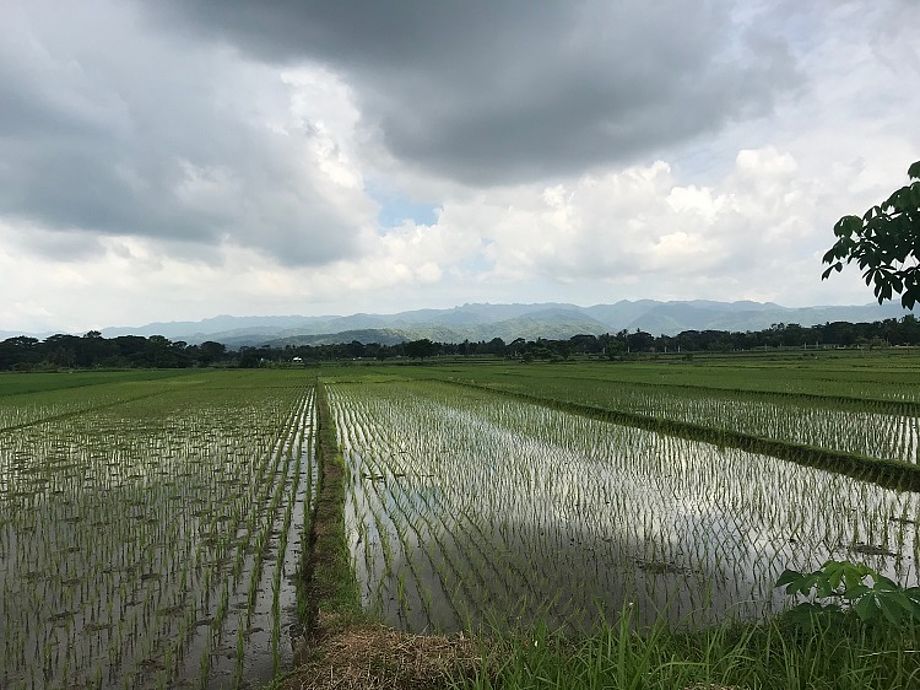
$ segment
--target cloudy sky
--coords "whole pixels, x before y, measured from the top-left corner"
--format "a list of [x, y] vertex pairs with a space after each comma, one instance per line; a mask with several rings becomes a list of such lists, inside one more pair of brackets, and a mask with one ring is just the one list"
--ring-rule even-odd
[[74, 329], [235, 314], [320, 314], [451, 306], [470, 301], [568, 301], [584, 304], [639, 298], [767, 299], [794, 306], [872, 301], [855, 269], [822, 284], [820, 257], [832, 242], [831, 226], [842, 214], [860, 211], [906, 181], [906, 167], [920, 156], [920, 48], [916, 40], [920, 6], [915, 0], [746, 2], [401, 1], [388, 3], [218, 0], [7, 0], [0, 4], [0, 330]]

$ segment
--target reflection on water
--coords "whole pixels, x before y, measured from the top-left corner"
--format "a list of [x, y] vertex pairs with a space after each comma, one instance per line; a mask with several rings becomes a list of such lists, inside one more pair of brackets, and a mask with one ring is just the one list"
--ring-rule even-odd
[[906, 583], [915, 581], [917, 497], [772, 458], [604, 423], [440, 384], [414, 383], [382, 386], [334, 386], [331, 397], [350, 474], [346, 510], [351, 549], [365, 607], [392, 625], [411, 630], [450, 630], [487, 624], [512, 626], [537, 620], [584, 629], [629, 607], [640, 624], [664, 615], [673, 622], [697, 626], [727, 617], [758, 617], [785, 604], [772, 584], [785, 567], [812, 568], [831, 557], [861, 560]]

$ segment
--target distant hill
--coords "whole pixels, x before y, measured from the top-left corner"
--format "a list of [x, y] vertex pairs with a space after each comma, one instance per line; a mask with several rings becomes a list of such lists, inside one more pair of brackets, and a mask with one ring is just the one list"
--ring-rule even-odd
[[834, 321], [862, 322], [902, 317], [906, 312], [897, 304], [788, 308], [777, 304], [748, 301], [726, 302], [703, 300], [683, 301], [623, 300], [612, 304], [600, 304], [587, 307], [564, 303], [508, 304], [468, 304], [448, 309], [427, 309], [388, 314], [359, 313], [346, 316], [263, 316], [237, 317], [224, 315], [196, 322], [155, 323], [139, 327], [111, 328], [102, 331], [106, 337], [124, 334], [159, 335], [192, 343], [215, 340], [233, 347], [268, 344], [322, 344], [350, 341], [392, 343], [421, 338], [450, 342], [485, 340], [499, 337], [507, 342], [517, 338], [567, 338], [580, 333], [598, 334], [639, 329], [652, 333], [673, 335], [685, 330], [761, 330], [777, 323], [798, 323], [805, 326]]
[[[327, 334], [286, 336], [282, 338], [273, 339], [260, 343], [274, 347], [296, 346], [307, 345], [314, 346], [347, 343], [357, 341], [364, 344], [375, 343], [386, 345], [394, 345], [407, 342], [410, 338], [398, 332], [385, 329], [364, 329]], [[251, 343], [251, 338], [243, 337], [238, 340], [230, 339], [222, 341], [227, 347], [235, 348]]]
[[[209, 340], [221, 342], [231, 347], [296, 344], [323, 344], [354, 341], [390, 344], [420, 338], [449, 342], [488, 340], [499, 337], [508, 342], [517, 338], [567, 338], [577, 334], [597, 334], [640, 329], [656, 335], [673, 335], [686, 330], [719, 330], [742, 331], [765, 329], [776, 323], [796, 323], [806, 326], [836, 321], [867, 322], [900, 317], [907, 313], [898, 304], [841, 306], [823, 306], [791, 308], [776, 304], [749, 301], [723, 302], [704, 300], [680, 301], [622, 300], [611, 304], [599, 304], [586, 307], [565, 303], [503, 304], [469, 304], [447, 309], [423, 309], [390, 314], [367, 314], [308, 316], [291, 315], [242, 317], [223, 315], [199, 321], [151, 323], [143, 326], [108, 328], [102, 330], [105, 337], [132, 334], [148, 336], [156, 334], [194, 344]], [[17, 333], [0, 331], [0, 337], [11, 337]]]

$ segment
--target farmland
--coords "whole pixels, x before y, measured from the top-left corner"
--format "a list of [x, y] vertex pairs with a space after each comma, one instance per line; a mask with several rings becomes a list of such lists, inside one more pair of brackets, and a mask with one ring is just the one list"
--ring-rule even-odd
[[[774, 584], [785, 568], [815, 569], [828, 559], [862, 562], [904, 585], [918, 583], [920, 493], [911, 489], [918, 469], [920, 367], [914, 357], [874, 355], [817, 359], [771, 358], [534, 364], [363, 365], [250, 371], [108, 372], [0, 376], [0, 688], [99, 687], [257, 687], [291, 668], [301, 626], [315, 624], [317, 607], [329, 611], [351, 604], [368, 619], [414, 633], [465, 631], [484, 638], [549, 629], [586, 637], [629, 616], [627, 628], [702, 632], [734, 621], [748, 625], [769, 619], [792, 603]], [[897, 678], [920, 668], [909, 654], [890, 667]], [[327, 553], [310, 562], [312, 548], [341, 550], [341, 561]]]
[[[915, 580], [917, 495], [896, 492], [845, 476], [787, 463], [771, 457], [601, 422], [442, 383], [419, 381], [394, 384], [344, 384], [331, 386], [343, 451], [350, 471], [347, 522], [364, 603], [393, 625], [416, 629], [468, 628], [498, 619], [502, 627], [539, 620], [589, 629], [600, 611], [617, 611], [630, 604], [651, 621], [664, 614], [676, 622], [702, 624], [732, 615], [755, 618], [781, 605], [772, 584], [788, 564], [812, 568], [830, 558], [861, 558], [899, 580]], [[571, 587], [573, 573], [578, 573], [578, 587]]]
[[296, 615], [296, 592], [291, 578], [298, 566], [315, 468], [311, 461], [313, 410], [312, 386], [305, 376], [257, 374], [131, 378], [107, 377], [84, 385], [6, 395], [0, 398], [0, 648], [0, 687], [226, 687], [245, 677], [267, 679], [292, 658], [290, 639], [282, 639], [282, 632]]

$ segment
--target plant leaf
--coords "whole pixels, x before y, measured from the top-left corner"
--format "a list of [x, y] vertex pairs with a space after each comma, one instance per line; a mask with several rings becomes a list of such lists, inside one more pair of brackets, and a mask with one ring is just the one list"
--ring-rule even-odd
[[894, 596], [881, 596], [877, 598], [877, 602], [883, 615], [888, 622], [894, 625], [899, 625], [902, 621], [903, 617], [903, 611], [899, 605], [893, 600]]
[[799, 580], [803, 577], [802, 573], [787, 568], [780, 576], [776, 582], [774, 587], [781, 587], [792, 583]]
[[870, 622], [878, 616], [879, 609], [874, 597], [870, 595], [864, 597], [858, 601], [854, 607], [855, 612], [862, 621], [866, 622]]

